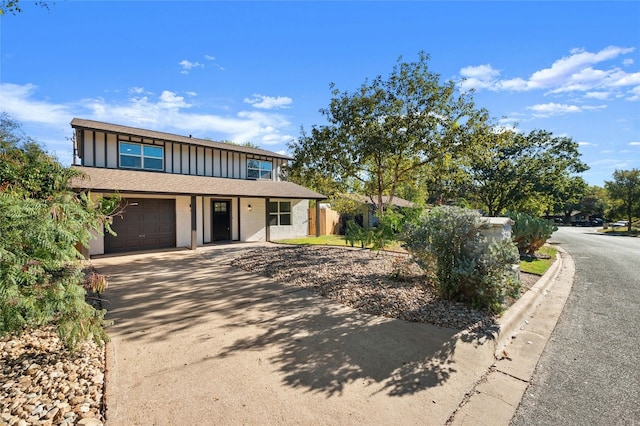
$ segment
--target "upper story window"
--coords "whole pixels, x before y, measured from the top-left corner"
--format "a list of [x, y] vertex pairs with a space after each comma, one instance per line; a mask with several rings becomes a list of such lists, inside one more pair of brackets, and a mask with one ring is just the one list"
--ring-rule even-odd
[[270, 180], [272, 177], [272, 170], [273, 166], [271, 161], [263, 161], [252, 159], [247, 159], [247, 179], [265, 179]]
[[133, 168], [152, 170], [164, 170], [164, 151], [162, 146], [145, 145], [120, 141], [119, 153], [120, 157], [120, 167]]

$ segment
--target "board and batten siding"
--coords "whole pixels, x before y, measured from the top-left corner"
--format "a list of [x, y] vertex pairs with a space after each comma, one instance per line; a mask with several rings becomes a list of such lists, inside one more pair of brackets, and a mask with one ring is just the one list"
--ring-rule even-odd
[[123, 141], [164, 147], [164, 172], [168, 173], [240, 179], [247, 179], [247, 158], [271, 162], [273, 166], [272, 180], [279, 181], [282, 168], [286, 163], [286, 159], [250, 154], [210, 147], [136, 137], [91, 130], [83, 129], [77, 132], [78, 155], [82, 166], [106, 168], [119, 168], [118, 141]]

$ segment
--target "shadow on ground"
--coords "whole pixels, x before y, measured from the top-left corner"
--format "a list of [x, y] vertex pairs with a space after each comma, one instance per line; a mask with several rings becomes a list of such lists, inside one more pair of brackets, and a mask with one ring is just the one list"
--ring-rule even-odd
[[[491, 339], [495, 324], [462, 333], [457, 330], [367, 315], [324, 299], [305, 290], [285, 286], [267, 278], [228, 266], [234, 248], [217, 253], [179, 252], [99, 259], [93, 262], [96, 269], [109, 277], [109, 288], [105, 294], [107, 318], [115, 322], [107, 331], [123, 344], [143, 346], [148, 343], [169, 343], [179, 333], [182, 337], [192, 333], [193, 348], [208, 340], [211, 347], [200, 361], [234, 362], [237, 355], [255, 352], [262, 353], [275, 369], [264, 374], [277, 374], [281, 382], [289, 387], [329, 397], [342, 394], [349, 384], [365, 386], [371, 395], [382, 393], [392, 396], [408, 395], [443, 385], [457, 370], [456, 362], [459, 344], [477, 348]], [[224, 347], [215, 346], [223, 333], [226, 339]]]

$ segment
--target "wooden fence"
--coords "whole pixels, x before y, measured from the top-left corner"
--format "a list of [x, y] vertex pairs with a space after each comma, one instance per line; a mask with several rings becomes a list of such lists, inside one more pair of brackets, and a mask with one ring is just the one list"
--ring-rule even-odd
[[[320, 213], [320, 235], [337, 235], [339, 232], [339, 228], [340, 214], [336, 211], [325, 208], [321, 208]], [[316, 235], [316, 211], [314, 207], [308, 210], [309, 225], [308, 230], [308, 234], [314, 236]]]

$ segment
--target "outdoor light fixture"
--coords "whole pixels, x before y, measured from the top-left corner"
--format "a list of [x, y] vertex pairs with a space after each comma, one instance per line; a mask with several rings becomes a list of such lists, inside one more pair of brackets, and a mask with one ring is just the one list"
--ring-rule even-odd
[[249, 203], [248, 207], [248, 211], [252, 211], [252, 207]]

